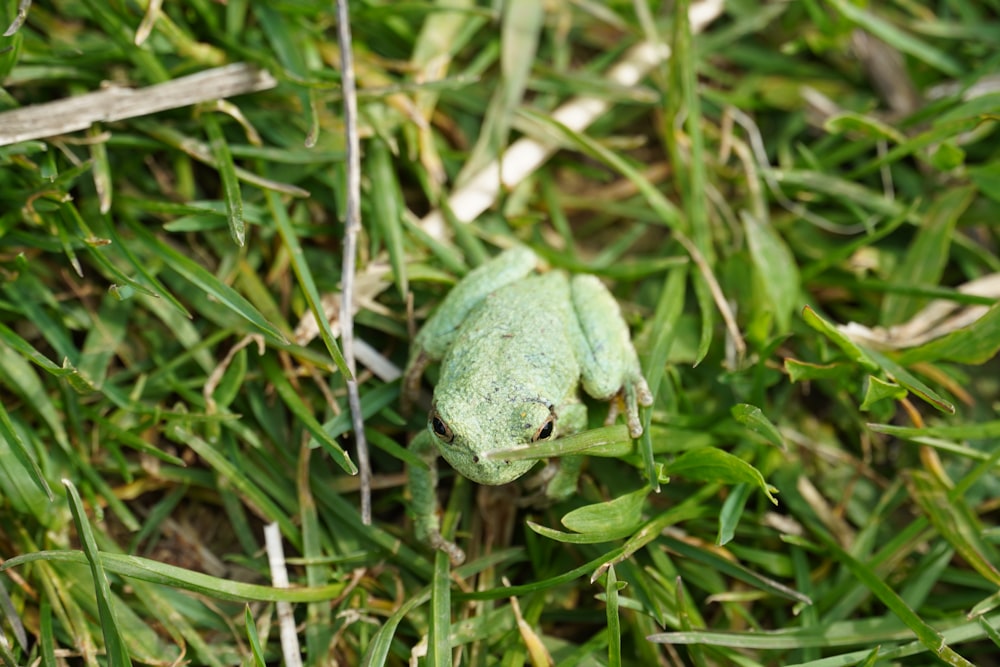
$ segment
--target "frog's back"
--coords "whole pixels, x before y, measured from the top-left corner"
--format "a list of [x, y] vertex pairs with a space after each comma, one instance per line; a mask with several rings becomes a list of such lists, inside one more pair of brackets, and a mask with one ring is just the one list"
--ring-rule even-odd
[[573, 390], [579, 379], [579, 368], [575, 358], [568, 330], [573, 317], [568, 278], [563, 272], [552, 272], [533, 276], [496, 290], [469, 314], [451, 348], [443, 360], [440, 387], [461, 386], [466, 388], [466, 399], [474, 402], [495, 400], [497, 394], [509, 394], [511, 398], [534, 394], [554, 402], [561, 400]]

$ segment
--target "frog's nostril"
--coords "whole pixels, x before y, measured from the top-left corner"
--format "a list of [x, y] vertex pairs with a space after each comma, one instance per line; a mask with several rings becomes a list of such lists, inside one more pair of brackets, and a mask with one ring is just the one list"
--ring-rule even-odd
[[473, 460], [473, 462], [478, 464], [480, 461], [480, 457], [478, 456], [474, 456], [472, 460]]

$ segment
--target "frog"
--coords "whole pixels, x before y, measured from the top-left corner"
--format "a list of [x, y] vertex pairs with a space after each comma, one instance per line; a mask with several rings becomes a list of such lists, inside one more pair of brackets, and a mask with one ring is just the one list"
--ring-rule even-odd
[[[506, 459], [495, 452], [543, 443], [584, 430], [588, 423], [586, 406], [579, 392], [610, 403], [607, 423], [613, 423], [623, 411], [631, 438], [639, 438], [644, 433], [638, 406], [652, 406], [653, 398], [619, 305], [607, 287], [595, 275], [554, 270], [543, 271], [540, 259], [532, 249], [518, 244], [472, 270], [454, 286], [417, 334], [403, 377], [404, 404], [418, 396], [422, 374], [432, 362], [441, 364], [425, 428], [411, 441], [410, 448], [427, 466], [410, 466], [408, 474], [416, 538], [447, 554], [454, 565], [464, 561], [464, 551], [441, 536], [436, 489], [438, 456], [443, 457], [457, 473], [480, 485], [510, 484], [528, 473], [539, 461]], [[546, 497], [555, 503], [575, 493], [582, 463], [581, 457], [562, 457], [556, 470], [547, 474]]]

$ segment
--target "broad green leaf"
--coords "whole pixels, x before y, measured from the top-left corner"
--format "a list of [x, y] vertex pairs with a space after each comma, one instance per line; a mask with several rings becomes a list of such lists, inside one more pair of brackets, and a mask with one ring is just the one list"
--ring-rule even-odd
[[835, 344], [851, 359], [859, 364], [867, 370], [873, 372], [878, 370], [879, 366], [866, 350], [853, 342], [819, 315], [811, 307], [807, 306], [803, 309], [802, 315], [803, 319], [810, 327], [823, 334]]
[[964, 164], [966, 156], [966, 152], [951, 141], [947, 141], [940, 144], [930, 153], [930, 165], [941, 172], [949, 172], [958, 168]]
[[642, 521], [642, 508], [650, 490], [646, 487], [620, 496], [609, 501], [584, 506], [573, 510], [562, 517], [561, 522], [567, 529], [583, 534], [601, 534], [607, 539], [614, 539], [622, 537], [634, 531]]
[[758, 487], [772, 503], [777, 504], [777, 500], [773, 494], [778, 490], [767, 484], [762, 474], [754, 467], [741, 459], [718, 448], [708, 447], [702, 449], [690, 451], [683, 454], [667, 466], [667, 474], [682, 476], [690, 479], [731, 484], [747, 483]]
[[874, 376], [868, 376], [865, 386], [864, 398], [860, 406], [860, 410], [867, 411], [871, 409], [874, 404], [884, 400], [900, 400], [906, 397], [908, 393], [906, 389], [894, 383], [883, 380]]
[[786, 448], [784, 441], [778, 429], [763, 413], [758, 407], [749, 404], [741, 403], [733, 406], [730, 411], [734, 419], [762, 437], [770, 444], [782, 449]]
[[[655, 539], [656, 533], [664, 527], [690, 519], [702, 516], [706, 509], [693, 502], [686, 502], [672, 508], [639, 526], [632, 534], [626, 544], [627, 553], [633, 553]], [[613, 535], [617, 532], [613, 527], [605, 527], [605, 532], [579, 533], [569, 533], [542, 526], [529, 520], [526, 524], [536, 533], [562, 543], [577, 544], [594, 544], [621, 539]], [[594, 581], [603, 570], [600, 569], [591, 576]], [[619, 554], [613, 562], [621, 562], [623, 558]], [[641, 493], [648, 494], [648, 489], [644, 489]], [[605, 565], [613, 561], [605, 561]]]
[[542, 536], [555, 541], [568, 544], [597, 544], [614, 541], [622, 538], [618, 531], [610, 529], [603, 531], [588, 533], [584, 533], [566, 532], [546, 527], [531, 521], [526, 521], [527, 525], [535, 532]]
[[848, 365], [843, 363], [817, 364], [786, 357], [784, 361], [784, 367], [792, 382], [815, 380], [847, 379], [853, 376], [853, 369]]

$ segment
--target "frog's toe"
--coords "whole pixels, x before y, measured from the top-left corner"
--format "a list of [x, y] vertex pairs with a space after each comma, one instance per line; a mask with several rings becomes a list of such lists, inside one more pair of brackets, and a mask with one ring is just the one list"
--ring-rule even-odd
[[456, 544], [447, 540], [438, 532], [434, 530], [428, 537], [428, 541], [434, 549], [442, 551], [448, 556], [452, 566], [456, 567], [460, 565], [464, 562], [466, 557], [464, 551]]
[[647, 407], [652, 406], [654, 398], [649, 387], [647, 382], [643, 376], [639, 375], [634, 381], [633, 385], [637, 398], [638, 404]]
[[621, 392], [620, 392], [612, 397], [609, 403], [609, 411], [604, 423], [605, 426], [613, 425], [621, 411], [623, 400]]
[[636, 438], [640, 437], [643, 432], [643, 427], [639, 418], [638, 409], [637, 398], [636, 394], [631, 385], [626, 385], [613, 397], [610, 403], [608, 415], [604, 425], [612, 425], [616, 420], [619, 414], [624, 412], [631, 437]]
[[637, 375], [626, 383], [622, 390], [623, 400], [626, 412], [626, 417], [631, 437], [636, 438], [640, 437], [644, 430], [639, 417], [639, 405], [646, 406], [652, 405], [653, 397], [648, 385], [642, 375]]

